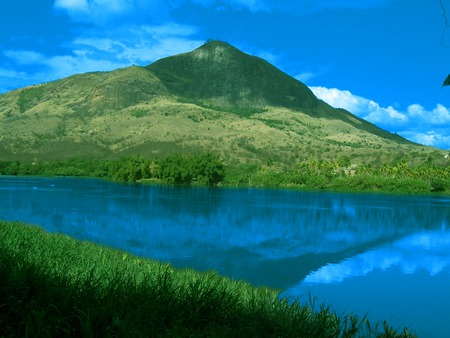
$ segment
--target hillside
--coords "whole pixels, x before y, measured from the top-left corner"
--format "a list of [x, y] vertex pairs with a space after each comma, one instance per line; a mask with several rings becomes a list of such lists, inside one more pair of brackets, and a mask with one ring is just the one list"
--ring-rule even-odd
[[308, 87], [261, 59], [244, 53], [224, 42], [212, 41], [191, 52], [162, 59], [146, 67], [130, 67], [108, 72], [97, 72], [76, 75], [53, 82], [24, 88], [0, 95], [0, 155], [3, 160], [27, 160], [32, 161], [62, 159], [73, 157], [96, 158], [109, 158], [138, 153], [145, 156], [155, 156], [178, 152], [190, 152], [210, 150], [220, 153], [228, 162], [265, 162], [269, 160], [281, 164], [294, 164], [310, 158], [336, 159], [345, 155], [356, 161], [381, 162], [409, 158], [425, 159], [430, 154], [442, 159], [444, 152], [433, 148], [418, 145], [378, 128], [342, 109], [335, 109], [315, 97]]
[[220, 106], [262, 108], [269, 106], [281, 106], [293, 109], [304, 109], [308, 111], [317, 108], [319, 102], [307, 86], [282, 72], [264, 60], [244, 53], [230, 45], [217, 41], [212, 41], [191, 52], [162, 59], [146, 67], [157, 75], [167, 88], [177, 95], [193, 99], [206, 99]]

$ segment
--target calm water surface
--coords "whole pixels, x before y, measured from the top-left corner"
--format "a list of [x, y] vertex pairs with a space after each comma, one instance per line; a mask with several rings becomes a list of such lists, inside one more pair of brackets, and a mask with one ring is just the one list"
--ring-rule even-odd
[[177, 267], [189, 267], [201, 270], [213, 270], [236, 279], [243, 279], [255, 285], [266, 285], [281, 290], [283, 294], [306, 302], [309, 293], [340, 312], [366, 314], [373, 320], [385, 319], [397, 327], [410, 326], [422, 337], [448, 337], [450, 330], [450, 232], [447, 228], [450, 221], [449, 199], [442, 197], [395, 196], [371, 194], [343, 194], [254, 189], [220, 189], [130, 185], [123, 185], [91, 179], [25, 178], [0, 177], [0, 219], [22, 221], [40, 225], [48, 231], [65, 233], [75, 238], [92, 241], [127, 250], [133, 253], [171, 263]]

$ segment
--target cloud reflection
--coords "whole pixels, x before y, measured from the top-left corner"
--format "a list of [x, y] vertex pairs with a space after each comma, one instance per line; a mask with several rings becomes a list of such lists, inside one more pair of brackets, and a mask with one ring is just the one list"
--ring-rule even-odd
[[311, 272], [301, 284], [306, 285], [329, 284], [338, 284], [349, 278], [363, 276], [375, 270], [385, 271], [390, 268], [397, 267], [405, 274], [413, 274], [421, 270], [426, 271], [430, 276], [434, 276], [448, 269], [450, 265], [450, 232], [445, 230], [441, 231], [426, 231], [408, 236], [391, 244], [388, 244], [376, 249], [355, 256], [336, 264], [328, 264], [315, 271]]

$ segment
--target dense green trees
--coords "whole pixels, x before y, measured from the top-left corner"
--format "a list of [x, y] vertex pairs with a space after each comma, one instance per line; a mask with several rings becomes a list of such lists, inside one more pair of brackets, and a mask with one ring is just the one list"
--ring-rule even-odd
[[113, 160], [96, 160], [74, 159], [62, 162], [10, 162], [0, 161], [0, 174], [7, 175], [79, 176], [86, 176], [104, 178], [122, 182], [152, 181], [170, 184], [192, 184], [214, 186], [219, 184], [229, 186], [280, 187], [290, 187], [306, 189], [313, 189], [357, 191], [377, 191], [415, 193], [450, 193], [450, 167], [439, 167], [429, 160], [417, 166], [410, 166], [406, 161], [400, 160], [394, 165], [383, 164], [377, 167], [364, 164], [352, 165], [348, 158], [341, 158], [334, 162], [311, 160], [299, 163], [295, 167], [280, 169], [273, 165], [241, 164], [235, 166], [225, 165], [218, 154], [208, 152], [186, 155], [176, 154], [164, 157], [151, 159], [141, 156], [123, 157]]
[[110, 161], [108, 167], [108, 177], [116, 181], [127, 182], [136, 182], [146, 178], [150, 178], [150, 165], [148, 160], [143, 157], [138, 155], [133, 157], [122, 157], [114, 161]]
[[75, 158], [64, 162], [34, 162], [32, 163], [15, 161], [11, 162], [0, 161], [0, 174], [5, 175], [31, 175], [54, 176], [80, 176], [106, 178], [122, 182], [137, 182], [142, 180], [151, 179], [158, 180], [165, 183], [176, 184], [185, 184], [216, 185], [223, 180], [225, 173], [225, 167], [220, 157], [212, 153], [208, 152], [189, 155], [173, 155], [152, 160], [146, 158], [142, 156], [122, 157], [115, 160], [88, 160]]
[[203, 154], [187, 155], [172, 155], [164, 158], [158, 161], [157, 178], [167, 183], [182, 184], [189, 184], [194, 183], [202, 185], [216, 185], [223, 180], [225, 173], [225, 168], [223, 163], [219, 156], [209, 152]]
[[450, 167], [439, 167], [428, 161], [418, 166], [411, 166], [406, 162], [401, 160], [395, 165], [382, 165], [377, 168], [367, 164], [352, 165], [348, 158], [341, 158], [335, 162], [311, 160], [300, 163], [294, 168], [283, 170], [275, 170], [270, 167], [252, 168], [246, 166], [247, 170], [242, 170], [245, 166], [232, 171], [225, 179], [225, 183], [231, 185], [240, 185], [245, 184], [258, 187], [290, 187], [306, 189], [317, 189], [341, 191], [377, 191], [411, 193], [428, 193], [432, 192], [445, 193], [450, 193]]

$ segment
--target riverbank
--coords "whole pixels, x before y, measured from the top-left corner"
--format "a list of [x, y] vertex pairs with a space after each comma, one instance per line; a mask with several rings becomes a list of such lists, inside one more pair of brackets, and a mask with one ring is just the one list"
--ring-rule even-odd
[[373, 325], [364, 318], [353, 316], [339, 316], [331, 309], [324, 306], [314, 313], [310, 307], [296, 303], [289, 305], [285, 299], [279, 299], [277, 292], [266, 288], [254, 288], [246, 283], [219, 276], [213, 272], [201, 273], [191, 270], [177, 270], [168, 265], [88, 242], [82, 242], [60, 234], [49, 234], [38, 227], [12, 222], [0, 222], [0, 275], [5, 277], [0, 280], [0, 337], [28, 336], [51, 337], [56, 336], [99, 337], [110, 336], [157, 337], [161, 336], [256, 337], [357, 337], [361, 336], [398, 337], [412, 337], [407, 331], [398, 332], [384, 323]]
[[275, 168], [270, 162], [266, 165], [254, 164], [225, 165], [218, 155], [210, 153], [187, 155], [173, 155], [152, 160], [141, 156], [125, 157], [114, 160], [91, 160], [75, 159], [59, 162], [0, 162], [0, 175], [22, 175], [92, 177], [107, 179], [119, 182], [142, 182], [166, 184], [211, 186], [281, 188], [305, 190], [321, 190], [343, 192], [378, 192], [412, 194], [450, 194], [450, 166], [437, 166], [431, 162], [413, 165], [403, 161], [392, 164], [384, 164], [376, 166], [361, 164], [352, 164], [349, 160], [332, 162], [310, 160], [291, 167]]

